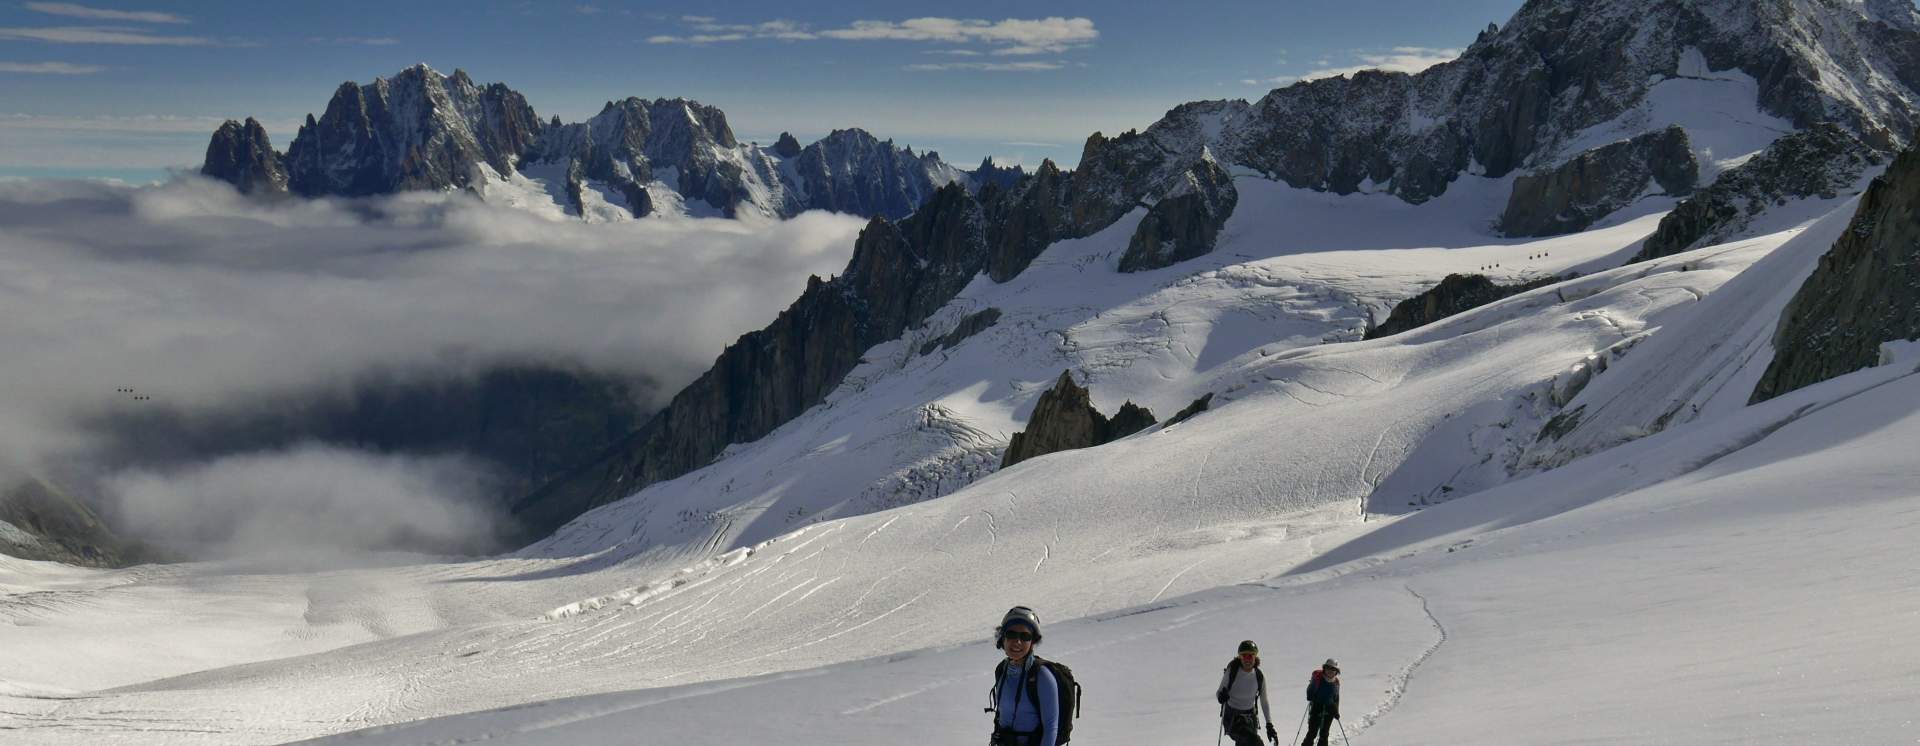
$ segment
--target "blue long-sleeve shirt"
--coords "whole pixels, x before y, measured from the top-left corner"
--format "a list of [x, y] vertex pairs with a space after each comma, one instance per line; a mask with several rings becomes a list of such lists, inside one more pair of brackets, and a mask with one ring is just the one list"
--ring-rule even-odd
[[[1037, 696], [1031, 696], [1027, 690], [1026, 667], [1036, 665], [1034, 657], [1029, 654], [1021, 664], [1008, 663], [1004, 676], [998, 685], [998, 697], [996, 723], [1001, 728], [1022, 732], [1040, 731], [1037, 746], [1056, 746], [1059, 717], [1058, 685], [1050, 670], [1042, 666], [1038, 669], [1036, 681]], [[1037, 701], [1039, 706], [1036, 710], [1033, 704]]]

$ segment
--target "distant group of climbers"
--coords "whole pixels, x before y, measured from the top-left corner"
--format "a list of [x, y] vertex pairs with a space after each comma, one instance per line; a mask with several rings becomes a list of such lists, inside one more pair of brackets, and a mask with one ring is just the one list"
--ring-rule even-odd
[[[995, 630], [995, 646], [1006, 654], [996, 666], [987, 711], [995, 715], [990, 746], [1059, 746], [1069, 742], [1082, 691], [1066, 664], [1039, 658], [1033, 649], [1041, 640], [1039, 616], [1025, 605], [1010, 609]], [[1273, 720], [1257, 644], [1250, 640], [1240, 642], [1235, 658], [1227, 664], [1215, 696], [1220, 705], [1221, 734], [1232, 738], [1235, 746], [1261, 746], [1260, 715], [1264, 711], [1266, 740], [1278, 745], [1279, 736]], [[1339, 719], [1340, 667], [1331, 657], [1311, 674], [1306, 691], [1308, 707], [1303, 719], [1306, 735], [1303, 746], [1328, 746], [1331, 731]]]

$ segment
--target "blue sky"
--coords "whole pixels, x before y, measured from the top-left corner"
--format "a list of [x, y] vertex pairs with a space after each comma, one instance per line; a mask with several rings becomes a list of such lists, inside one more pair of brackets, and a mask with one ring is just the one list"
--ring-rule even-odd
[[741, 138], [766, 141], [786, 129], [808, 141], [834, 128], [856, 126], [970, 165], [986, 155], [1033, 166], [1046, 156], [1071, 166], [1087, 134], [1143, 127], [1181, 101], [1218, 98], [1253, 98], [1294, 79], [1367, 65], [1415, 69], [1458, 52], [1489, 22], [1505, 22], [1522, 0], [1311, 0], [1162, 4], [994, 2], [959, 4], [854, 0], [816, 6], [786, 2], [474, 2], [302, 3], [32, 2], [0, 0], [0, 176], [157, 175], [167, 166], [198, 165], [208, 135], [221, 118], [257, 116], [283, 150], [303, 115], [320, 111], [340, 81], [366, 81], [423, 61], [444, 72], [463, 67], [479, 82], [503, 82], [525, 94], [540, 114], [577, 122], [614, 97], [684, 96], [720, 106]]

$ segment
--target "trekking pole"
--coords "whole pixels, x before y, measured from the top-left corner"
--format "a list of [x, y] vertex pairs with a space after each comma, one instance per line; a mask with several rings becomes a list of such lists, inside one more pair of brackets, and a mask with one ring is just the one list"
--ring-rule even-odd
[[1339, 726], [1342, 733], [1343, 744], [1344, 743], [1350, 746], [1350, 742], [1345, 731], [1343, 722], [1336, 718], [1335, 721]]
[[1308, 712], [1307, 710], [1303, 710], [1303, 713], [1300, 725], [1296, 727], [1296, 732], [1294, 739], [1298, 742], [1300, 735], [1300, 733], [1304, 725]]
[[1222, 703], [1219, 715], [1221, 726], [1220, 734], [1216, 737], [1216, 746], [1219, 746], [1224, 736], [1226, 707]]

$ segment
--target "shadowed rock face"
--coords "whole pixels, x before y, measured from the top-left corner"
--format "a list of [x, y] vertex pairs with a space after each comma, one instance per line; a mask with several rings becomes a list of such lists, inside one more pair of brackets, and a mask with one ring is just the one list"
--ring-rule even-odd
[[1002, 167], [995, 164], [991, 157], [983, 158], [979, 167], [969, 173], [977, 188], [984, 188], [989, 185], [1003, 190], [1013, 187], [1026, 173], [1021, 165]]
[[793, 163], [806, 195], [808, 207], [865, 216], [880, 215], [897, 218], [910, 214], [940, 187], [964, 174], [940, 161], [937, 154], [916, 155], [910, 148], [898, 148], [890, 141], [882, 141], [861, 129], [846, 129], [833, 132], [802, 150]]
[[1127, 401], [1111, 421], [1092, 406], [1089, 391], [1073, 382], [1070, 371], [1064, 371], [1052, 388], [1041, 394], [1029, 419], [1027, 429], [1013, 435], [1005, 452], [1001, 468], [1006, 468], [1025, 460], [1056, 452], [1097, 446], [1143, 430], [1156, 422], [1150, 411]]
[[1823, 123], [1813, 128], [1784, 136], [1744, 163], [1721, 174], [1714, 183], [1683, 202], [1661, 220], [1657, 228], [1630, 263], [1667, 256], [1725, 240], [1747, 227], [1753, 217], [1767, 208], [1791, 198], [1833, 198], [1856, 183], [1866, 168], [1885, 162], [1881, 155], [1834, 123]]
[[[1527, 168], [1546, 176], [1576, 154], [1565, 150], [1591, 127], [1613, 122], [1645, 102], [1648, 89], [1660, 80], [1694, 74], [1681, 63], [1696, 51], [1709, 71], [1738, 70], [1759, 82], [1759, 107], [1803, 129], [1832, 121], [1875, 149], [1892, 149], [1906, 143], [1917, 122], [1914, 91], [1920, 90], [1920, 40], [1911, 6], [1878, 0], [1867, 5], [1806, 0], [1666, 0], [1630, 3], [1589, 0], [1529, 0], [1504, 27], [1490, 27], [1457, 59], [1414, 74], [1366, 72], [1296, 84], [1270, 92], [1209, 143], [1222, 161], [1252, 168], [1296, 187], [1335, 192], [1384, 191], [1416, 204], [1442, 194], [1461, 172], [1496, 177]], [[1554, 229], [1538, 221], [1559, 213], [1557, 199], [1536, 186], [1532, 193], [1516, 189], [1514, 212], [1541, 216], [1513, 224], [1522, 232]]]
[[1165, 423], [1168, 427], [1187, 420], [1201, 413], [1208, 411], [1214, 392], [1209, 392], [1204, 394], [1179, 411]]
[[1218, 234], [1237, 204], [1237, 192], [1229, 175], [1211, 160], [1203, 160], [1188, 171], [1186, 183], [1156, 203], [1139, 224], [1118, 264], [1120, 272], [1135, 272], [1161, 268], [1210, 253], [1214, 249]]
[[27, 478], [0, 489], [0, 528], [0, 553], [20, 558], [99, 567], [116, 567], [159, 559], [141, 546], [122, 541], [85, 504], [40, 480]]
[[1773, 341], [1775, 354], [1749, 401], [1755, 404], [1803, 387], [1876, 364], [1880, 345], [1890, 341], [1920, 338], [1920, 154], [1911, 149], [1902, 153], [1865, 193], [1847, 231], [1835, 243], [1787, 305]]
[[774, 153], [784, 158], [791, 158], [799, 155], [802, 150], [802, 146], [792, 134], [783, 131], [778, 138], [774, 146]]
[[1480, 274], [1467, 275], [1449, 274], [1436, 287], [1396, 304], [1386, 321], [1365, 333], [1364, 339], [1374, 339], [1389, 336], [1425, 325], [1514, 295], [1561, 281], [1560, 277], [1550, 277], [1517, 285], [1501, 285]]
[[755, 441], [824, 399], [860, 361], [860, 355], [873, 345], [896, 338], [911, 325], [918, 324], [958, 294], [986, 262], [987, 229], [982, 208], [961, 184], [948, 184], [914, 215], [896, 224], [877, 217], [862, 231], [845, 273], [829, 281], [813, 277], [801, 297], [766, 328], [742, 336], [723, 352], [712, 368], [674, 397], [670, 404], [638, 430], [583, 467], [529, 495], [514, 507], [516, 518], [542, 536], [588, 509], [621, 498], [655, 481], [676, 477], [709, 462], [730, 444]]
[[1650, 133], [1583, 152], [1552, 171], [1521, 176], [1514, 183], [1507, 208], [1500, 221], [1501, 231], [1510, 236], [1549, 236], [1580, 231], [1639, 198], [1651, 180], [1672, 197], [1691, 194], [1698, 180], [1698, 166], [1685, 131], [1676, 125], [1660, 132]]
[[272, 147], [265, 129], [255, 119], [248, 117], [244, 124], [229, 119], [215, 132], [209, 144], [201, 174], [233, 184], [242, 192], [249, 194], [286, 194], [288, 190], [288, 177], [280, 156]]
[[369, 85], [342, 83], [319, 120], [310, 115], [290, 146], [285, 158], [291, 192], [304, 196], [361, 196], [411, 190], [463, 189], [474, 182], [476, 164], [486, 164], [498, 173], [509, 173], [544, 128], [522, 95], [497, 84], [480, 89], [462, 70], [447, 78], [421, 64], [388, 78], [379, 78]]
[[812, 279], [803, 295], [767, 328], [742, 336], [720, 356], [715, 365], [636, 432], [609, 448], [591, 463], [539, 489], [514, 505], [515, 518], [541, 536], [590, 508], [622, 498], [654, 482], [679, 476], [709, 462], [731, 444], [754, 441], [822, 401], [858, 363], [862, 352], [919, 324], [957, 295], [979, 273], [1010, 279], [1046, 246], [1058, 240], [1094, 232], [1118, 219], [1134, 202], [1109, 199], [1106, 208], [1087, 210], [1106, 223], [1080, 223], [1074, 218], [1075, 176], [1047, 162], [1010, 190], [986, 190], [992, 201], [984, 206], [959, 183], [949, 183], [915, 213], [897, 222], [875, 217], [860, 234], [846, 272], [831, 280]]

